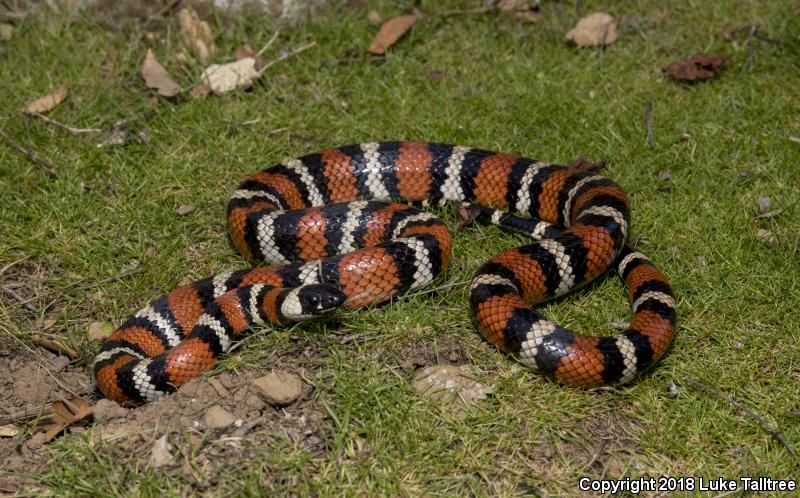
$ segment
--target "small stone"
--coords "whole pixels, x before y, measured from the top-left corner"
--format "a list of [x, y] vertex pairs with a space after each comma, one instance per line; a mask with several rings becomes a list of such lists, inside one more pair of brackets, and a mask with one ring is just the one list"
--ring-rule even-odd
[[13, 437], [17, 436], [20, 431], [19, 427], [12, 424], [7, 424], [9, 425], [4, 425], [0, 426], [0, 437], [6, 438]]
[[263, 399], [257, 395], [251, 394], [246, 398], [245, 403], [248, 406], [256, 410], [263, 408], [265, 404]]
[[38, 449], [48, 442], [48, 438], [46, 432], [40, 432], [35, 434], [27, 441], [26, 441], [24, 445], [27, 449], [32, 450]]
[[213, 429], [224, 428], [234, 424], [236, 418], [228, 411], [218, 405], [213, 405], [208, 410], [204, 418], [204, 423], [207, 428]]
[[155, 442], [151, 450], [150, 460], [150, 464], [154, 467], [158, 468], [169, 464], [173, 462], [172, 445], [167, 441], [167, 436], [166, 434]]
[[187, 205], [182, 205], [178, 207], [175, 211], [178, 215], [183, 216], [185, 216], [194, 211], [195, 207], [194, 205], [189, 204]]
[[458, 366], [450, 365], [436, 365], [420, 369], [411, 385], [418, 392], [440, 403], [441, 407], [454, 409], [457, 416], [465, 416], [468, 407], [476, 404], [485, 397], [488, 390], [484, 385], [474, 380], [472, 369], [467, 365]]
[[230, 395], [230, 391], [224, 386], [222, 384], [219, 380], [212, 378], [208, 380], [208, 384], [211, 385], [220, 397], [226, 398]]
[[98, 342], [104, 341], [106, 339], [115, 331], [115, 327], [111, 324], [107, 322], [93, 322], [88, 326], [87, 334], [90, 340]]
[[669, 385], [668, 386], [668, 396], [672, 399], [673, 399], [677, 398], [679, 394], [679, 390], [677, 386], [674, 382], [675, 381], [670, 381]]
[[666, 181], [672, 178], [672, 172], [669, 170], [662, 170], [664, 171], [660, 171], [657, 175], [657, 179], [660, 181]]
[[115, 402], [107, 399], [101, 399], [95, 404], [94, 417], [96, 422], [105, 422], [114, 419], [127, 417], [129, 411]]
[[270, 404], [274, 406], [284, 406], [288, 405], [297, 399], [302, 394], [302, 382], [299, 377], [289, 372], [281, 370], [276, 370], [266, 375], [253, 380], [252, 384], [259, 390], [259, 394]]
[[766, 212], [770, 209], [771, 205], [771, 198], [767, 196], [760, 196], [758, 200], [758, 203], [759, 213], [764, 213]]

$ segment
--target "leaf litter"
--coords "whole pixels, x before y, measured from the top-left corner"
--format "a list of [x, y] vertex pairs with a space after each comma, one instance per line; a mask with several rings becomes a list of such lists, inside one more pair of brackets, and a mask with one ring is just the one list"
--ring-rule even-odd
[[691, 82], [707, 80], [718, 76], [724, 68], [728, 60], [726, 54], [713, 54], [699, 53], [672, 63], [662, 69], [666, 75], [677, 81]]
[[148, 49], [145, 59], [141, 68], [141, 74], [149, 88], [154, 89], [162, 96], [167, 98], [174, 97], [180, 93], [181, 87], [176, 83], [157, 59], [153, 53], [152, 49]]
[[69, 90], [65, 87], [62, 86], [46, 96], [39, 98], [29, 103], [23, 110], [23, 112], [31, 114], [36, 114], [48, 112], [53, 109], [65, 100], [69, 94]]
[[616, 22], [610, 14], [603, 12], [595, 12], [581, 19], [565, 36], [566, 40], [572, 42], [581, 47], [589, 47], [606, 46], [612, 44], [618, 37]]
[[419, 17], [415, 15], [405, 15], [392, 18], [382, 24], [378, 32], [373, 39], [368, 49], [369, 52], [376, 55], [382, 55], [393, 45], [418, 21]]

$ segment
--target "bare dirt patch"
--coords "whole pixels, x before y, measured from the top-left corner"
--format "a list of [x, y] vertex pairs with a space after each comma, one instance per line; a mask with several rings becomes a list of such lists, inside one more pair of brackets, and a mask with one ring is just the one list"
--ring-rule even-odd
[[71, 364], [69, 359], [41, 348], [25, 348], [22, 343], [6, 336], [0, 345], [0, 425], [14, 426], [20, 432], [17, 436], [0, 438], [0, 492], [12, 492], [23, 486], [27, 489], [32, 489], [33, 481], [29, 478], [19, 475], [10, 475], [6, 473], [23, 472], [29, 474], [45, 470], [48, 456], [42, 449], [42, 441], [29, 437], [28, 428], [30, 421], [50, 412], [50, 403], [55, 400], [90, 393], [95, 389], [84, 367]]

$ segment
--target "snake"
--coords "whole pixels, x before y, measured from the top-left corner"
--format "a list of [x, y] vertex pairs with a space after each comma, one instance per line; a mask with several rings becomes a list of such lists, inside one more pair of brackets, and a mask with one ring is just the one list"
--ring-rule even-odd
[[[531, 368], [565, 385], [592, 388], [625, 383], [659, 360], [674, 337], [676, 328], [676, 299], [666, 276], [643, 254], [626, 243], [631, 218], [627, 195], [617, 183], [589, 168], [561, 166], [517, 155], [443, 143], [392, 141], [341, 146], [278, 163], [248, 178], [235, 190], [227, 207], [227, 227], [232, 244], [250, 261], [272, 264], [222, 273], [181, 286], [152, 301], [125, 322], [103, 342], [93, 364], [94, 377], [103, 396], [129, 406], [157, 400], [213, 367], [221, 355], [252, 325], [276, 326], [329, 316], [341, 309], [355, 309], [382, 304], [408, 291], [428, 285], [445, 272], [451, 260], [452, 242], [449, 227], [426, 207], [454, 204], [467, 211], [472, 219], [526, 235], [530, 243], [498, 253], [480, 266], [469, 284], [470, 309], [476, 328], [489, 343]], [[563, 295], [595, 279], [614, 268], [625, 285], [634, 315], [625, 329], [614, 335], [592, 336], [566, 329], [534, 309], [537, 304]]]

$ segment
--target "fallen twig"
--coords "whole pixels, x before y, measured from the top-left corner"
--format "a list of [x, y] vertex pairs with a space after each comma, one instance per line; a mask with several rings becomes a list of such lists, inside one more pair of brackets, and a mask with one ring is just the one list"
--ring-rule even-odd
[[257, 77], [259, 77], [270, 67], [278, 63], [294, 56], [308, 49], [315, 47], [317, 42], [313, 41], [303, 46], [291, 51], [284, 54], [280, 56], [274, 60], [267, 63], [259, 69]]
[[99, 133], [103, 131], [103, 130], [95, 128], [76, 128], [57, 121], [39, 113], [24, 113], [29, 116], [33, 116], [38, 118], [49, 124], [54, 125], [67, 131], [74, 134], [93, 133]]
[[800, 144], [800, 137], [792, 136], [790, 136], [788, 137], [789, 141], [799, 144]]
[[2, 130], [0, 130], [0, 137], [19, 152], [27, 156], [31, 162], [32, 162], [42, 169], [46, 173], [54, 177], [58, 175], [53, 165], [40, 157], [36, 152], [29, 148], [26, 148]]
[[36, 311], [36, 306], [31, 302], [39, 298], [36, 296], [27, 299], [25, 298], [8, 286], [3, 286], [3, 291], [10, 296], [15, 300], [17, 305], [23, 306], [30, 311]]
[[646, 126], [647, 134], [647, 142], [649, 146], [653, 149], [657, 148], [656, 147], [654, 136], [651, 112], [652, 114], [652, 103], [646, 102], [644, 110], [644, 118]]
[[261, 56], [273, 43], [277, 38], [280, 32], [278, 29], [273, 35], [261, 49], [257, 52], [255, 57], [257, 58]]
[[46, 402], [43, 406], [39, 406], [34, 408], [30, 408], [17, 412], [11, 413], [6, 415], [0, 416], [0, 425], [4, 425], [10, 423], [19, 423], [27, 421], [28, 419], [44, 415], [45, 416], [52, 414], [51, 406], [51, 402]]
[[33, 342], [42, 347], [58, 354], [63, 354], [71, 359], [75, 359], [79, 357], [78, 353], [72, 348], [60, 342], [34, 334], [32, 337]]
[[796, 451], [784, 436], [782, 432], [757, 413], [743, 404], [727, 396], [717, 389], [713, 388], [702, 383], [687, 376], [683, 376], [685, 381], [701, 389], [706, 392], [714, 395], [725, 401], [746, 413], [750, 416], [758, 421], [762, 427], [776, 439], [783, 444], [792, 455], [796, 455]]

